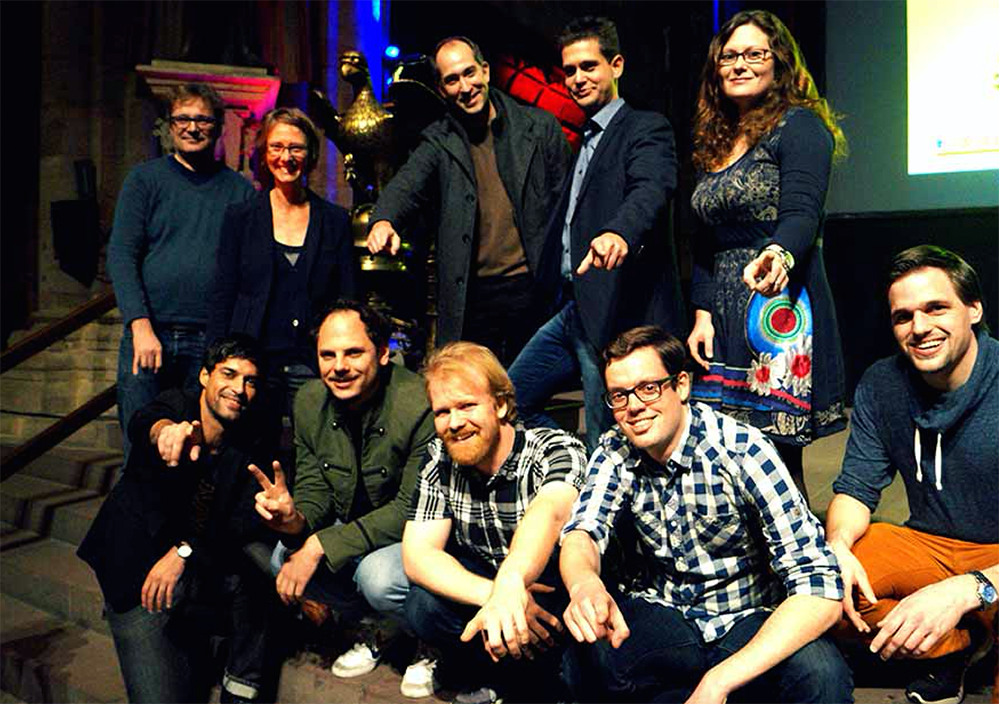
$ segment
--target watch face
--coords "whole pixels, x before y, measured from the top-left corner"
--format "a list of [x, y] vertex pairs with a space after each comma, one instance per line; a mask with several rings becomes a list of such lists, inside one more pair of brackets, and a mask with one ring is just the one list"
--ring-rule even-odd
[[193, 551], [190, 545], [179, 545], [177, 549], [179, 557], [186, 559], [192, 555]]
[[990, 605], [996, 603], [998, 596], [995, 587], [991, 585], [983, 585], [980, 593], [986, 603]]

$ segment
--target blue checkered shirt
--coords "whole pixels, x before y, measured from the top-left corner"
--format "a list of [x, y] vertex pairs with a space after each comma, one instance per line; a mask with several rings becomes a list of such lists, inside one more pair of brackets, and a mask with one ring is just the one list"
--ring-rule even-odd
[[758, 430], [700, 404], [689, 404], [686, 423], [679, 445], [663, 467], [630, 444], [618, 427], [606, 432], [590, 461], [586, 482], [562, 535], [574, 530], [586, 531], [604, 553], [613, 527], [618, 520], [632, 521], [644, 560], [642, 577], [632, 587], [634, 594], [652, 602], [676, 608], [699, 629], [706, 643], [720, 638], [739, 620], [750, 614], [775, 608], [787, 595], [807, 594], [840, 601], [844, 590], [836, 558], [826, 544], [822, 527], [809, 509], [772, 444]]
[[452, 535], [461, 547], [498, 568], [507, 555], [513, 536], [531, 501], [542, 486], [557, 481], [569, 483], [578, 490], [582, 488], [586, 470], [586, 451], [579, 439], [564, 431], [545, 428], [525, 429], [517, 425], [513, 448], [498, 472], [488, 478], [476, 469], [455, 464], [444, 448], [441, 440], [437, 437], [428, 445], [427, 456], [418, 478], [408, 516], [410, 521], [452, 520]]

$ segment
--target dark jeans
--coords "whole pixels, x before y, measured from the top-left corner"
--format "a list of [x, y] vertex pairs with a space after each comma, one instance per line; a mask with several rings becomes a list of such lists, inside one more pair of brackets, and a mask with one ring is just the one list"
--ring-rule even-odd
[[[496, 664], [487, 656], [479, 635], [467, 643], [462, 643], [459, 638], [465, 627], [478, 611], [478, 607], [451, 601], [416, 585], [412, 585], [405, 604], [406, 622], [419, 639], [439, 649], [442, 657], [439, 667], [446, 684], [456, 689], [465, 690], [488, 686], [518, 701], [565, 701], [565, 693], [560, 677], [562, 656], [569, 636], [552, 631], [556, 646], [536, 655], [535, 659], [504, 657]], [[533, 594], [537, 602], [560, 620], [569, 600], [558, 572], [558, 554], [557, 549], [538, 582], [555, 587], [554, 593]], [[467, 570], [484, 577], [492, 579], [497, 571], [491, 565], [449, 544], [448, 550]]]
[[184, 702], [207, 701], [213, 674], [206, 665], [212, 661], [208, 639], [220, 629], [230, 637], [228, 654], [223, 677], [223, 687], [231, 693], [249, 699], [256, 698], [267, 677], [275, 676], [268, 651], [268, 639], [273, 611], [273, 588], [262, 574], [233, 575], [222, 576], [208, 595], [199, 583], [197, 602], [191, 593], [193, 579], [182, 577], [175, 590], [173, 609], [151, 614], [140, 605], [124, 613], [117, 613], [108, 605], [106, 611], [130, 702]]
[[[695, 688], [706, 671], [742, 648], [756, 633], [770, 614], [760, 613], [742, 619], [722, 638], [709, 644], [704, 642], [698, 630], [675, 609], [650, 603], [636, 596], [617, 601], [632, 633], [616, 651], [605, 640], [594, 644], [574, 644], [565, 658], [565, 676], [574, 700], [580, 702], [604, 701], [625, 702], [684, 702]], [[729, 702], [852, 702], [852, 675], [839, 651], [828, 637], [824, 636], [807, 645], [732, 695]]]
[[474, 277], [470, 283], [466, 304], [462, 336], [463, 340], [479, 343], [493, 351], [504, 367], [509, 367], [522, 349], [540, 325], [539, 308], [535, 303], [533, 295], [533, 277], [529, 274], [512, 276]]
[[204, 328], [190, 325], [156, 325], [154, 331], [162, 347], [162, 365], [159, 371], [140, 368], [137, 375], [132, 373], [133, 345], [130, 327], [126, 326], [120, 342], [117, 377], [117, 394], [118, 414], [123, 436], [123, 447], [126, 464], [130, 448], [128, 424], [133, 414], [151, 402], [163, 391], [175, 388], [200, 389], [199, 377], [206, 343]]
[[605, 386], [599, 352], [589, 341], [583, 328], [576, 303], [572, 300], [542, 326], [526, 345], [508, 371], [515, 388], [518, 413], [527, 427], [558, 427], [553, 420], [544, 413], [544, 408], [554, 394], [574, 388], [581, 382], [584, 394], [587, 451], [591, 453], [595, 449], [601, 434], [613, 426], [614, 419], [603, 398]]

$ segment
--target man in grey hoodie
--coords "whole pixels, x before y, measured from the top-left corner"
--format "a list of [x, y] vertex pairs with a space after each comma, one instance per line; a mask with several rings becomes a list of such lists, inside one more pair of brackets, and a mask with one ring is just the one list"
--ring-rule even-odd
[[[840, 561], [845, 588], [843, 633], [855, 628], [881, 658], [923, 658], [922, 674], [907, 687], [906, 697], [921, 704], [958, 704], [963, 698], [963, 675], [973, 660], [986, 654], [995, 638], [996, 586], [999, 582], [999, 521], [995, 507], [999, 488], [999, 342], [988, 336], [978, 275], [959, 255], [939, 247], [922, 245], [897, 254], [890, 267], [887, 292], [893, 331], [902, 352], [872, 365], [857, 387], [850, 438], [827, 518], [827, 539]], [[871, 523], [870, 519], [883, 491], [898, 470], [904, 481], [911, 515], [904, 526]]]

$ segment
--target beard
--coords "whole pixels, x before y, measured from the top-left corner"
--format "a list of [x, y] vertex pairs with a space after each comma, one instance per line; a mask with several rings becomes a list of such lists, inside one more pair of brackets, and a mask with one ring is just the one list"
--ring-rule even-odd
[[456, 464], [464, 466], [475, 466], [482, 462], [489, 454], [494, 444], [493, 438], [485, 437], [480, 429], [474, 436], [462, 441], [457, 440], [455, 436], [449, 434], [442, 438], [445, 448], [449, 455]]

